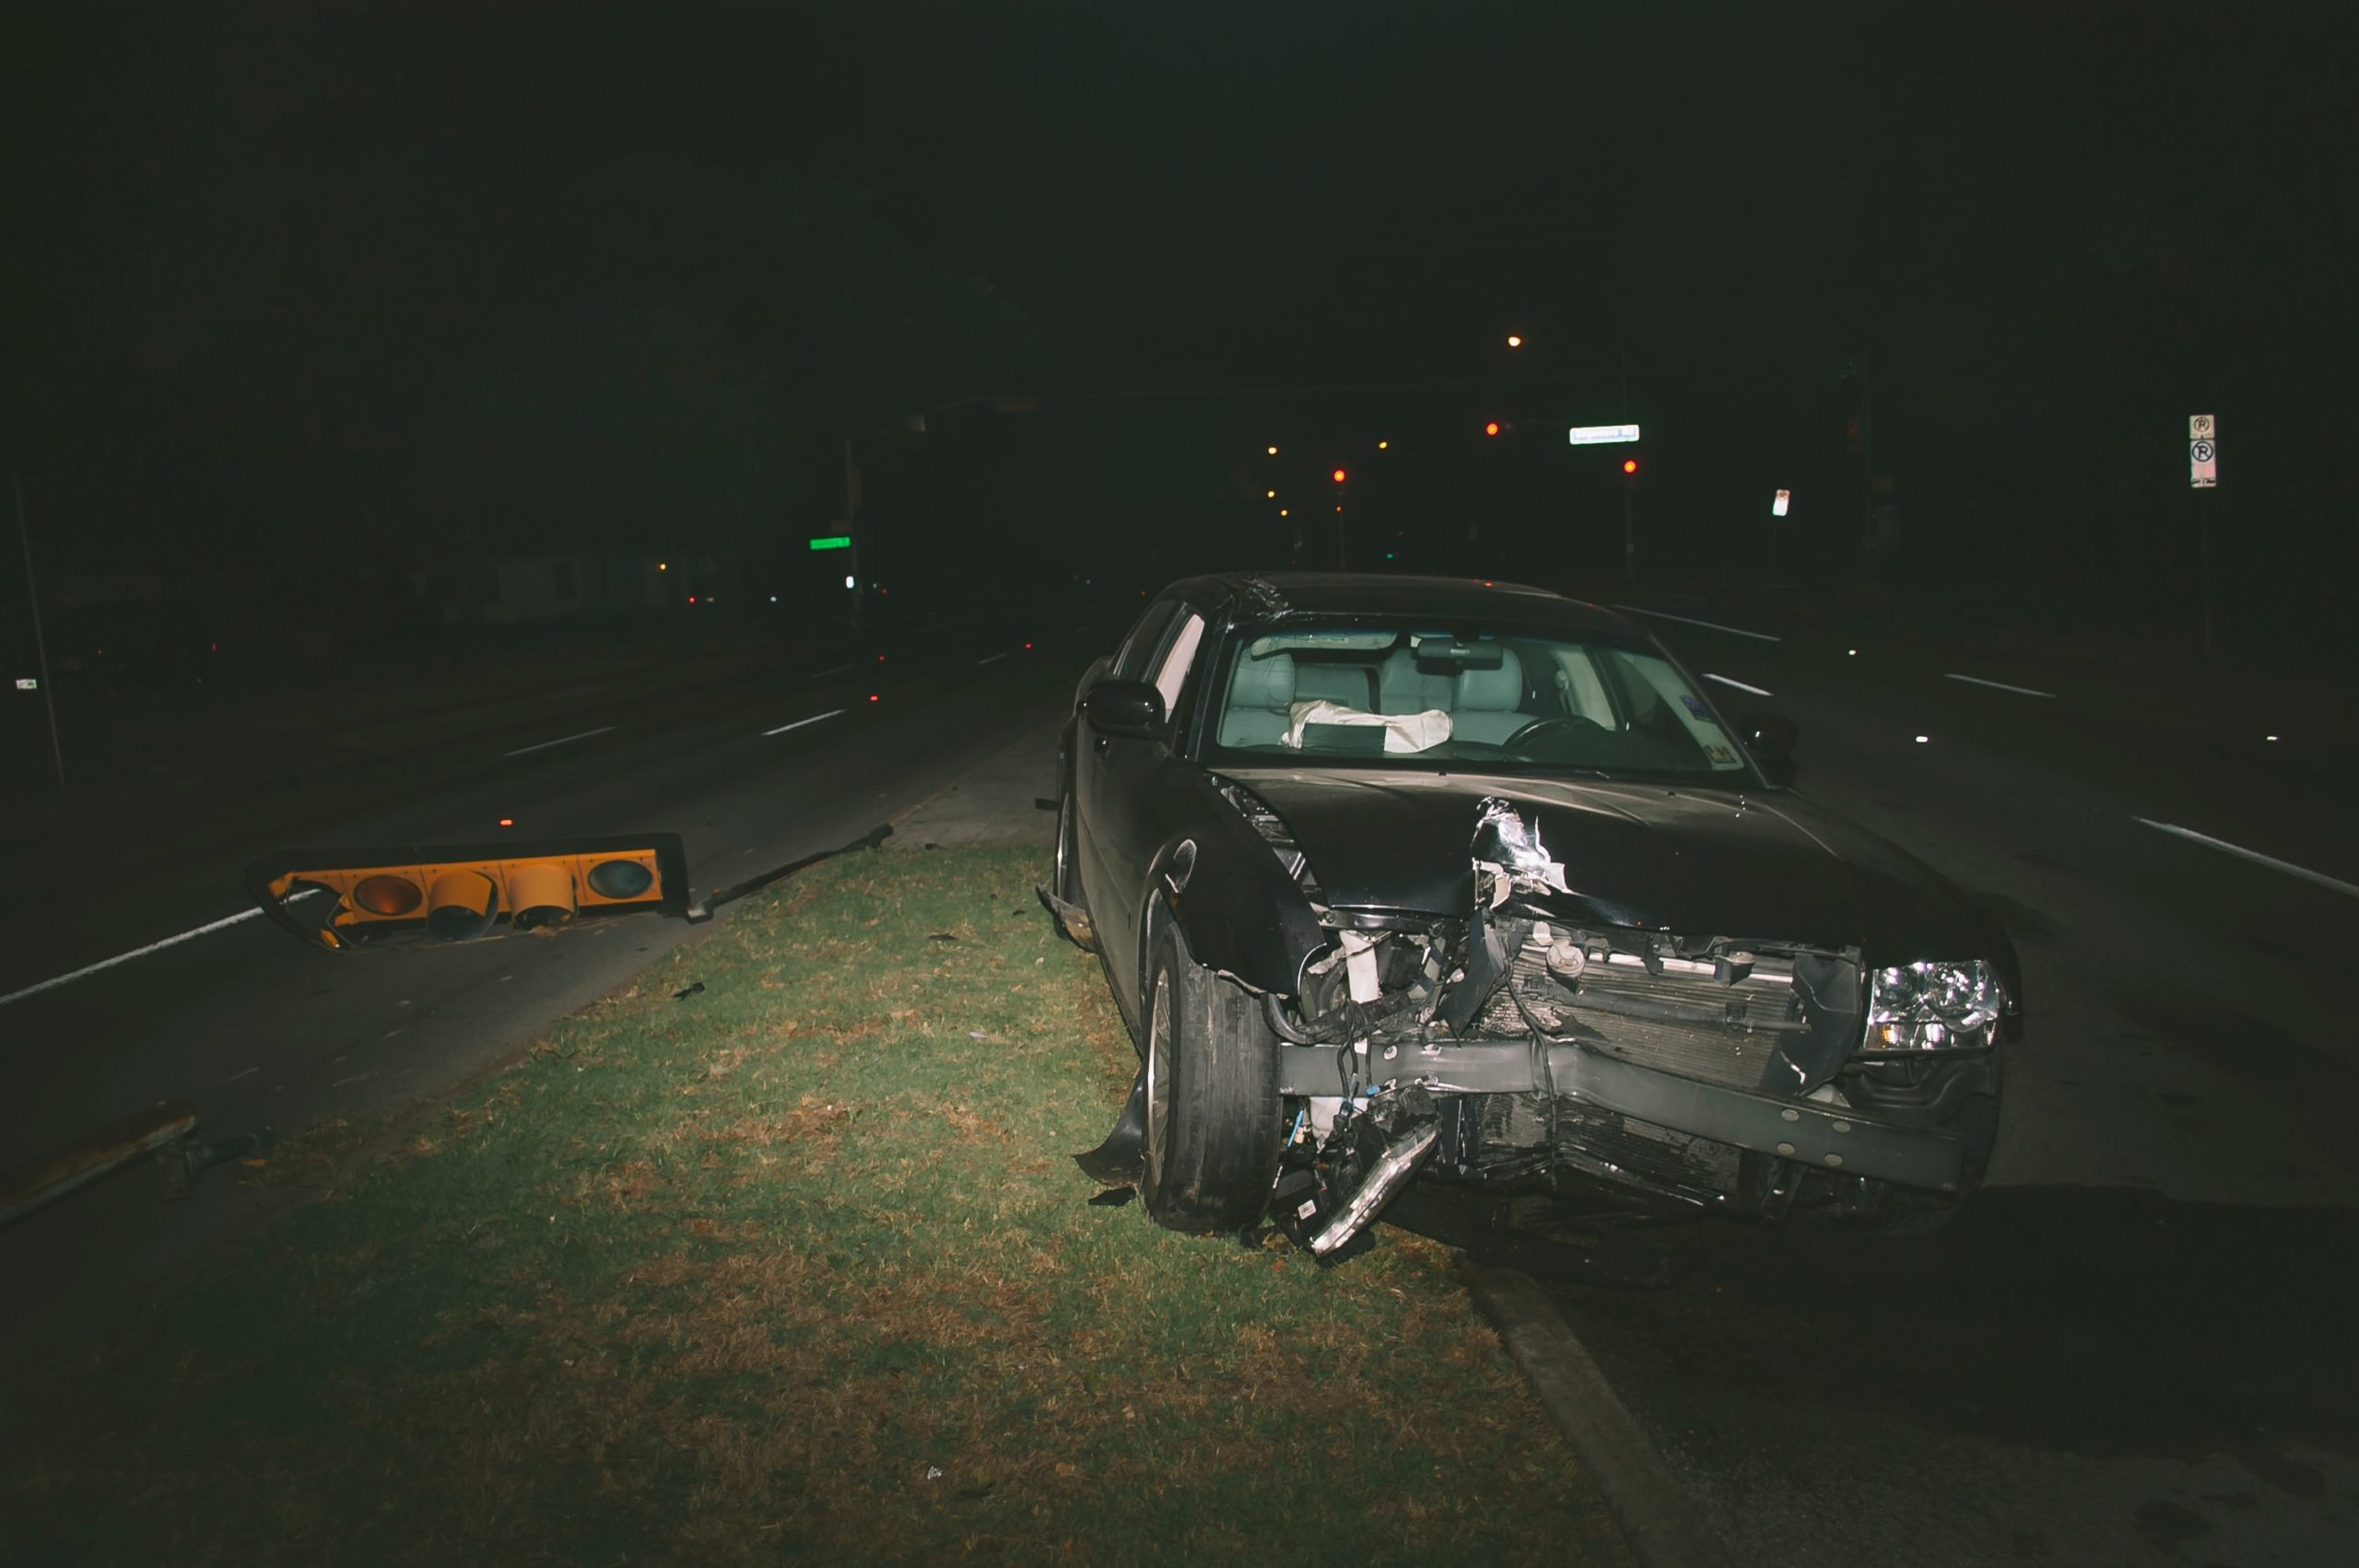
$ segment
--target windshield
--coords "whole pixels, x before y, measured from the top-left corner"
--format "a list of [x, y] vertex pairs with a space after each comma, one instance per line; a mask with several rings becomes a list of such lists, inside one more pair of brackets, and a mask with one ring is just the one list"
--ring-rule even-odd
[[1574, 638], [1479, 627], [1352, 623], [1241, 632], [1215, 678], [1209, 736], [1215, 755], [1235, 763], [1260, 761], [1330, 766], [1461, 765], [1489, 769], [1739, 785], [1749, 776], [1735, 740], [1672, 663], [1649, 649], [1619, 640]]

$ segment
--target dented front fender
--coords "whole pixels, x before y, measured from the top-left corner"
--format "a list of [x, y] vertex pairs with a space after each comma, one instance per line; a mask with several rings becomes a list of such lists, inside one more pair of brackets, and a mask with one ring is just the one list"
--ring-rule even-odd
[[1201, 964], [1233, 976], [1256, 990], [1291, 996], [1298, 992], [1304, 965], [1326, 947], [1329, 938], [1300, 885], [1266, 843], [1204, 775], [1189, 779], [1184, 799], [1173, 801], [1175, 825], [1158, 855], [1152, 887], [1180, 925], [1190, 951]]

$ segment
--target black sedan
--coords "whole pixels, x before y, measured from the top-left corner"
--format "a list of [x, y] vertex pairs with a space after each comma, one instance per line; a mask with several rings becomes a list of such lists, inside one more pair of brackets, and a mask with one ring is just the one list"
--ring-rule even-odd
[[1527, 587], [1434, 579], [1275, 574], [1204, 577], [1172, 584], [1083, 679], [1063, 743], [1051, 906], [1074, 937], [1096, 948], [1143, 1061], [1128, 1106], [1104, 1146], [1081, 1159], [1101, 1179], [1135, 1178], [1153, 1218], [1173, 1229], [1226, 1232], [1273, 1218], [1321, 1257], [1340, 1256], [1407, 1179], [1575, 1185], [1632, 1203], [1773, 1213], [1809, 1204], [1895, 1229], [1929, 1229], [1981, 1177], [1995, 1136], [2003, 1048], [2021, 1033], [2019, 965], [2006, 935], [1952, 885], [1906, 852], [1813, 806], [1791, 788], [1793, 727], [1772, 715], [1730, 722], [1650, 634], [1611, 612]]

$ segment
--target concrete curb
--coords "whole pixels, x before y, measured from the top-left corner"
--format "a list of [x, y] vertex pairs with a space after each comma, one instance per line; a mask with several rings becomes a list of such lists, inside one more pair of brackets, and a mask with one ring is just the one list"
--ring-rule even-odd
[[1655, 1446], [1533, 1279], [1519, 1271], [1470, 1265], [1464, 1270], [1473, 1295], [1601, 1492], [1639, 1561], [1649, 1568], [1733, 1568], [1734, 1559], [1698, 1518], [1696, 1507], [1672, 1474]]

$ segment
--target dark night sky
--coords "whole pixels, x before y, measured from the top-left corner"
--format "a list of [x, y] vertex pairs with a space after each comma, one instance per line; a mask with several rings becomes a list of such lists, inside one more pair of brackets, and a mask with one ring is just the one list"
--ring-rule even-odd
[[[832, 441], [979, 391], [1042, 393], [1037, 415], [944, 415], [923, 448], [876, 440], [877, 510], [946, 561], [1011, 536], [1104, 564], [1161, 530], [1243, 555], [1273, 548], [1257, 489], [1398, 431], [1405, 455], [1363, 501], [1438, 565], [1502, 569], [1461, 552], [1457, 515], [1491, 521], [1486, 545], [1572, 575], [1611, 494], [1536, 425], [1618, 417], [1625, 352], [1634, 411], [1660, 436], [1648, 505], [1692, 564], [1729, 558], [1791, 578], [1848, 569], [1860, 477], [1841, 441], [1863, 350], [1877, 368], [1877, 437], [1907, 519], [1902, 575], [2005, 581], [2049, 597], [2121, 602], [2167, 580], [2185, 549], [2184, 416], [2219, 413], [2242, 602], [2262, 620], [2281, 585], [2349, 570], [2353, 390], [2352, 25], [2304, 8], [2040, 4], [1865, 8], [1549, 5], [626, 6], [279, 3], [219, 6], [81, 4], [0, 22], [9, 244], [0, 265], [0, 436], [75, 568], [145, 559], [390, 572], [464, 544], [657, 545], [678, 533], [732, 540], [829, 514]], [[1785, 474], [1813, 506], [1782, 538], [1755, 533], [1751, 515]], [[1528, 420], [1504, 447], [1468, 434], [1490, 415]], [[1283, 431], [1287, 465], [1249, 461]]]

